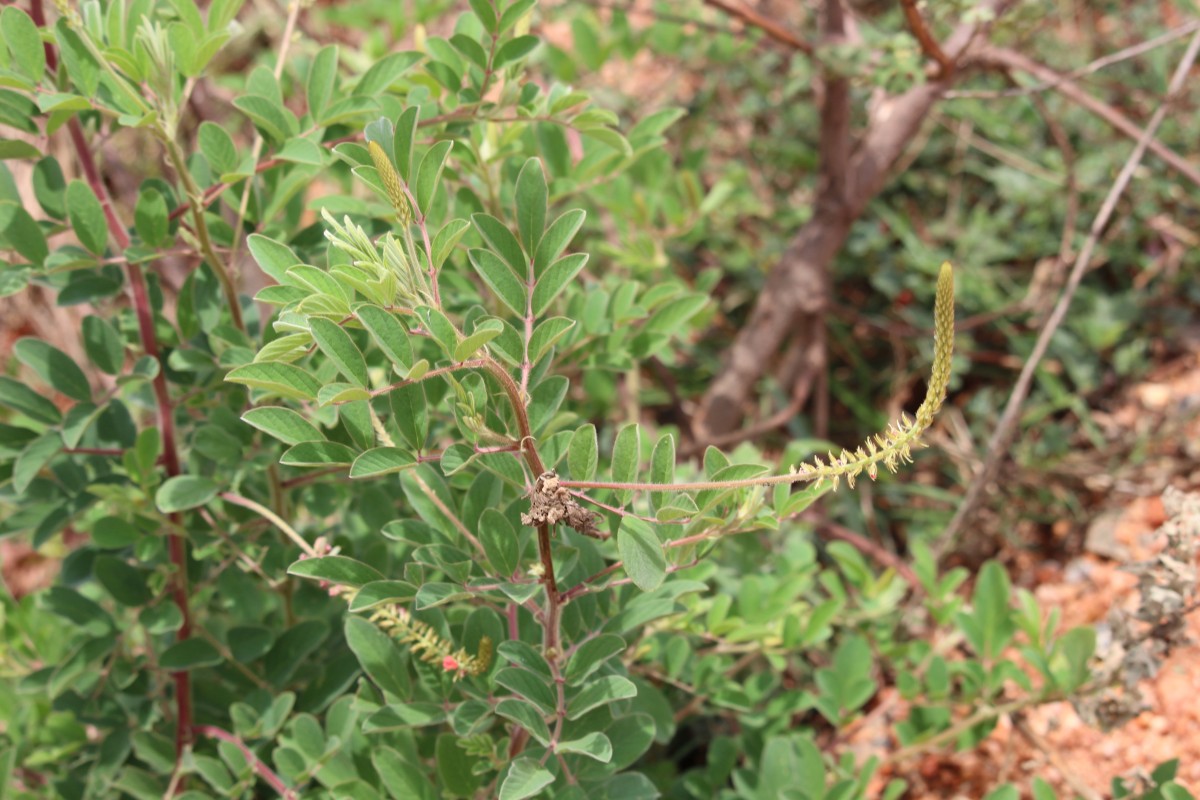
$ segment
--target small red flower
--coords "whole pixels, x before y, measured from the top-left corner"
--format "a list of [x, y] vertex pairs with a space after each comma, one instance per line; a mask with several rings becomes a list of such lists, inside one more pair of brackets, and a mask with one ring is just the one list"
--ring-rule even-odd
[[452, 656], [445, 656], [442, 662], [442, 666], [443, 670], [448, 672], [457, 671], [460, 667], [459, 661]]

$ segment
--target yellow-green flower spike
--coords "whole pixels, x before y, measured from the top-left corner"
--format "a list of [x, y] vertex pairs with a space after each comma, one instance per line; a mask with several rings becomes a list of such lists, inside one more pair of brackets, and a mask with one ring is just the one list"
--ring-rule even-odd
[[383, 184], [388, 197], [396, 211], [402, 223], [407, 226], [411, 221], [411, 209], [404, 191], [401, 179], [381, 145], [371, 140], [368, 144], [368, 150], [377, 171]]
[[828, 453], [828, 465], [816, 456], [811, 464], [800, 464], [792, 470], [819, 485], [825, 480], [832, 480], [835, 490], [841, 477], [852, 487], [855, 478], [864, 471], [874, 480], [880, 463], [894, 473], [899, 463], [911, 461], [911, 449], [919, 444], [919, 438], [932, 423], [946, 396], [951, 375], [954, 329], [954, 283], [952, 266], [947, 262], [942, 265], [938, 277], [934, 311], [934, 359], [927, 393], [914, 419], [902, 413], [900, 420], [890, 425], [887, 430], [866, 439], [866, 450], [859, 446], [853, 452], [843, 451], [837, 459]]

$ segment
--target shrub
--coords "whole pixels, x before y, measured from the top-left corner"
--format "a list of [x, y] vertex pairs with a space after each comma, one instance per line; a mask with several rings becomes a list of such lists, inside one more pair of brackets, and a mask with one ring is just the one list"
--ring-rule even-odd
[[[617, 117], [567, 85], [537, 86], [524, 71], [539, 41], [526, 33], [534, 3], [473, 1], [450, 35], [361, 64], [332, 45], [266, 66], [219, 78], [235, 89], [227, 125], [191, 119], [188, 94], [213, 77], [240, 3], [64, 5], [54, 25], [10, 5], [0, 16], [6, 48], [0, 122], [34, 135], [66, 129], [84, 179], [22, 140], [5, 140], [5, 156], [32, 161], [36, 208], [27, 208], [3, 171], [0, 235], [16, 259], [1, 274], [6, 293], [36, 284], [65, 306], [89, 305], [80, 330], [86, 364], [36, 337], [15, 342], [16, 377], [0, 377], [3, 530], [63, 554], [57, 585], [3, 608], [5, 692], [0, 703], [0, 782], [21, 797], [259, 796], [267, 788], [284, 797], [845, 797], [903, 793], [904, 781], [879, 778], [881, 764], [816, 742], [862, 717], [883, 681], [894, 681], [910, 705], [892, 762], [941, 745], [972, 746], [1005, 714], [1099, 689], [1117, 679], [1090, 671], [1095, 635], [1085, 628], [1059, 633], [1026, 592], [1012, 605], [1006, 573], [993, 563], [980, 572], [968, 604], [957, 594], [966, 572], [939, 573], [928, 550], [915, 544], [915, 564], [871, 565], [858, 538], [817, 547], [800, 515], [828, 490], [906, 462], [942, 402], [950, 377], [954, 281], [947, 265], [938, 278], [932, 375], [923, 405], [853, 451], [817, 456], [799, 442], [770, 466], [750, 448], [680, 462], [670, 426], [645, 431], [638, 418], [640, 365], [672, 353], [707, 317], [710, 285], [606, 263], [585, 272], [604, 232], [596, 217], [616, 218], [629, 241], [642, 241], [658, 215], [686, 226], [702, 206], [685, 175], [655, 183], [653, 196], [628, 193], [677, 113], [652, 114], [620, 133]], [[142, 182], [132, 210], [113, 203], [96, 162], [102, 133], [162, 158], [169, 169]], [[701, 716], [702, 764], [667, 757], [691, 714]], [[268, 284], [248, 300], [236, 264], [243, 246]], [[175, 258], [188, 269], [176, 288], [159, 268]], [[224, 129], [243, 121], [254, 127], [250, 147]], [[316, 180], [338, 189], [316, 199], [304, 192]], [[1161, 796], [1180, 796], [1166, 769]]]

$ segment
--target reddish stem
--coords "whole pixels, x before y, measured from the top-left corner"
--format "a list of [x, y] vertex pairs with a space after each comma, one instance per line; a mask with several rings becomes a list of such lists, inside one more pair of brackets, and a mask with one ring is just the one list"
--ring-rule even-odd
[[[160, 368], [152, 383], [162, 448], [162, 460], [168, 477], [178, 476], [181, 472], [174, 427], [173, 408], [166, 383], [165, 368], [155, 333], [153, 314], [141, 265], [129, 262], [126, 266], [142, 345], [144, 352], [159, 362]], [[117, 216], [110, 196], [98, 170], [83, 129], [76, 116], [68, 122], [68, 132], [88, 184], [101, 203], [109, 231], [119, 249], [125, 250], [132, 244], [129, 235]], [[192, 625], [188, 598], [186, 544], [180, 535], [172, 533], [168, 537], [168, 551], [174, 570], [171, 592], [183, 620], [176, 637], [177, 642], [191, 637]], [[175, 743], [177, 762], [191, 742], [192, 720], [192, 697], [189, 671], [172, 672], [176, 690], [177, 715]], [[41, 0], [31, 0], [31, 16], [40, 27], [46, 25]], [[53, 70], [58, 61], [50, 45], [46, 43], [47, 63]], [[176, 529], [182, 525], [178, 515], [171, 515], [170, 519]]]
[[288, 786], [284, 780], [254, 754], [242, 740], [233, 734], [218, 727], [209, 725], [197, 725], [192, 729], [195, 734], [207, 736], [231, 743], [237, 747], [252, 766], [257, 774], [286, 800], [298, 800], [298, 794]]

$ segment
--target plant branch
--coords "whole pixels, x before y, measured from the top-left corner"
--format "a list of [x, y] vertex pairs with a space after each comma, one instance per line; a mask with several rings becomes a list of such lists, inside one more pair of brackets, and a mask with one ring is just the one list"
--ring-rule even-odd
[[704, 0], [705, 4], [737, 19], [752, 27], [759, 29], [770, 38], [810, 57], [815, 57], [815, 48], [812, 44], [801, 39], [781, 25], [766, 17], [755, 10], [742, 4], [739, 0]]
[[1019, 421], [1021, 408], [1030, 390], [1038, 366], [1068, 310], [1100, 238], [1150, 145], [1172, 102], [1182, 89], [1200, 50], [1200, 30], [1191, 40], [1172, 77], [1165, 97], [1141, 135], [1093, 221], [1090, 232], [1078, 254], [1060, 298], [1046, 321], [1010, 395], [1004, 411], [988, 444], [986, 458], [939, 542], [939, 550], [956, 542], [966, 522], [974, 513], [994, 477], [1000, 462], [1006, 453]]
[[322, 555], [285, 521], [270, 509], [250, 499], [231, 492], [224, 492], [220, 494], [222, 500], [245, 508], [253, 511], [271, 522], [289, 538], [305, 553], [312, 558]]
[[1096, 59], [1084, 66], [1061, 74], [1051, 80], [1047, 80], [1030, 86], [1016, 87], [1007, 90], [991, 91], [955, 90], [945, 93], [945, 99], [993, 99], [1021, 97], [1054, 89], [1066, 81], [1092, 74], [1107, 67], [1144, 54], [1200, 29], [1200, 20], [1193, 20], [1168, 31], [1156, 37]]
[[937, 62], [940, 71], [934, 76], [939, 78], [951, 74], [955, 68], [955, 63], [944, 52], [924, 22], [916, 6], [916, 0], [901, 0], [901, 5], [910, 30], [918, 42], [925, 55]]
[[242, 313], [236, 285], [229, 268], [215, 251], [205, 216], [205, 209], [202, 199], [202, 193], [191, 174], [179, 145], [168, 132], [160, 128], [159, 135], [172, 165], [183, 184], [192, 215], [197, 238], [203, 258], [211, 266], [220, 284], [235, 327], [242, 333], [247, 333]]
[[[979, 55], [979, 62], [987, 66], [1024, 72], [1051, 84], [1053, 88], [1069, 100], [1106, 122], [1120, 133], [1135, 141], [1140, 141], [1145, 131], [1114, 107], [1099, 100], [1068, 78], [1018, 52], [1003, 48], [987, 48]], [[1200, 187], [1200, 169], [1152, 136], [1147, 141], [1146, 148], [1178, 173], [1194, 184]]]
[[299, 795], [278, 775], [265, 763], [256, 756], [242, 740], [233, 734], [219, 727], [210, 725], [197, 725], [192, 729], [196, 734], [206, 736], [228, 742], [236, 746], [251, 765], [256, 773], [282, 797], [286, 800], [299, 800]]
[[[143, 273], [139, 264], [129, 263], [126, 268], [141, 343], [144, 352], [159, 363], [159, 369], [151, 383], [154, 397], [162, 452], [162, 462], [168, 478], [178, 476], [181, 472], [174, 426], [174, 411], [166, 382], [165, 363], [157, 342], [152, 308]], [[118, 218], [110, 195], [101, 177], [78, 117], [74, 115], [67, 123], [68, 134], [87, 183], [101, 204], [110, 235], [122, 251], [129, 248], [131, 241], [125, 227]], [[169, 558], [172, 564], [171, 592], [174, 602], [181, 614], [182, 622], [176, 633], [176, 642], [182, 642], [190, 638], [192, 627], [187, 580], [187, 550], [184, 538], [176, 532], [167, 535]], [[192, 704], [190, 673], [185, 670], [172, 673], [176, 696], [176, 730], [175, 741], [176, 759], [178, 764], [191, 742]], [[32, 0], [33, 17], [38, 25], [45, 25], [41, 0]], [[48, 64], [52, 70], [57, 68], [57, 56], [48, 42], [45, 47]], [[179, 514], [169, 515], [170, 523], [177, 528], [182, 524]]]

